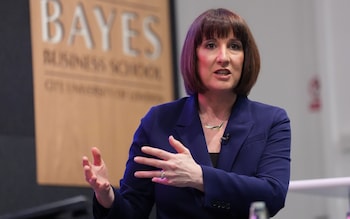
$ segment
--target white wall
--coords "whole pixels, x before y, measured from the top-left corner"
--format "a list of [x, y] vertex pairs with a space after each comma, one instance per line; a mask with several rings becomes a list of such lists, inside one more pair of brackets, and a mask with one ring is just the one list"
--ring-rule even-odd
[[[185, 1], [176, 1], [178, 52], [179, 54], [187, 29], [196, 16], [205, 10], [211, 8], [223, 7], [231, 9], [244, 17], [250, 26], [261, 52], [262, 60], [262, 67], [259, 79], [250, 96], [253, 99], [285, 108], [290, 116], [292, 128], [292, 180], [329, 177], [349, 175], [350, 168], [346, 168], [350, 159], [346, 159], [340, 152], [339, 141], [350, 138], [350, 108], [346, 83], [350, 81], [350, 74], [346, 74], [347, 51], [349, 51], [350, 27], [347, 23], [350, 16], [346, 14], [349, 8], [350, 0], [315, 0], [311, 1], [295, 0], [263, 0], [240, 1], [210, 0], [187, 0]], [[275, 218], [327, 218], [336, 219], [343, 218], [347, 209], [347, 200], [336, 198], [327, 198], [319, 196], [289, 193], [286, 206]], [[312, 99], [309, 89], [311, 79], [316, 76], [321, 80], [321, 100], [322, 106], [320, 111], [311, 111], [309, 105]], [[182, 96], [185, 94], [181, 83]], [[349, 142], [346, 148], [350, 151]], [[348, 151], [346, 158], [350, 155]]]
[[[350, 6], [350, 1], [346, 0], [325, 0], [315, 1], [315, 6], [317, 25], [316, 24], [317, 44], [316, 50], [317, 58], [317, 65], [323, 82], [324, 112], [322, 116], [323, 122], [322, 126], [324, 153], [326, 168], [325, 168], [327, 177], [350, 176], [350, 117], [349, 86], [350, 76], [348, 68], [349, 58], [348, 52], [350, 49], [350, 16], [349, 12]], [[349, 208], [349, 203], [340, 199], [328, 200], [329, 212], [332, 212], [332, 218], [345, 218], [345, 213]]]

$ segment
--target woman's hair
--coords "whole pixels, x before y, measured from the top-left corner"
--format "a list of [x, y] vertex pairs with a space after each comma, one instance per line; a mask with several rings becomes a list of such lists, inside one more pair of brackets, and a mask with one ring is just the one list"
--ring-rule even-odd
[[198, 74], [197, 65], [198, 60], [196, 51], [198, 46], [201, 44], [204, 38], [208, 39], [216, 37], [221, 38], [225, 38], [232, 32], [237, 39], [240, 40], [243, 46], [244, 56], [244, 61], [240, 80], [236, 87], [232, 90], [237, 94], [247, 96], [257, 79], [260, 69], [260, 57], [258, 49], [252, 34], [247, 24], [242, 17], [226, 9], [220, 8], [218, 9], [211, 9], [206, 11], [197, 17], [192, 24], [189, 29], [183, 45], [180, 63], [181, 72], [183, 77], [185, 87], [187, 94], [192, 95], [192, 94], [204, 92], [206, 88], [203, 84]]

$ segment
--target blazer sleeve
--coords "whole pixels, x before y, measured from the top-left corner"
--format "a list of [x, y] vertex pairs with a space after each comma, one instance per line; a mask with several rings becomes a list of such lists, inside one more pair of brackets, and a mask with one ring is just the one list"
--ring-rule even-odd
[[211, 208], [215, 208], [220, 203], [232, 212], [240, 212], [245, 215], [248, 210], [251, 202], [256, 201], [265, 201], [269, 211], [270, 216], [274, 216], [284, 206], [290, 178], [290, 150], [291, 138], [290, 121], [286, 113], [283, 109], [277, 108], [269, 115], [264, 117], [261, 122], [257, 122], [251, 132], [254, 137], [246, 139], [238, 155], [232, 168], [232, 172], [226, 171], [208, 166], [202, 165], [204, 186], [204, 206]]

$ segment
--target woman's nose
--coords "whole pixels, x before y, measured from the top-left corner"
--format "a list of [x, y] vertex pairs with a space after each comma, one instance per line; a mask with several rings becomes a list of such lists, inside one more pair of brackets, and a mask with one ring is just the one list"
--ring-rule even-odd
[[218, 63], [222, 65], [227, 65], [229, 62], [229, 57], [227, 52], [228, 52], [226, 47], [221, 47], [218, 52], [217, 59]]

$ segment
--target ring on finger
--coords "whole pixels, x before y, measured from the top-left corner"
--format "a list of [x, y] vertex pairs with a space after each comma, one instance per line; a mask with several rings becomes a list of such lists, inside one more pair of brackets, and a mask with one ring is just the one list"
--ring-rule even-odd
[[160, 172], [160, 178], [163, 179], [165, 178], [165, 172], [166, 171], [162, 170]]

